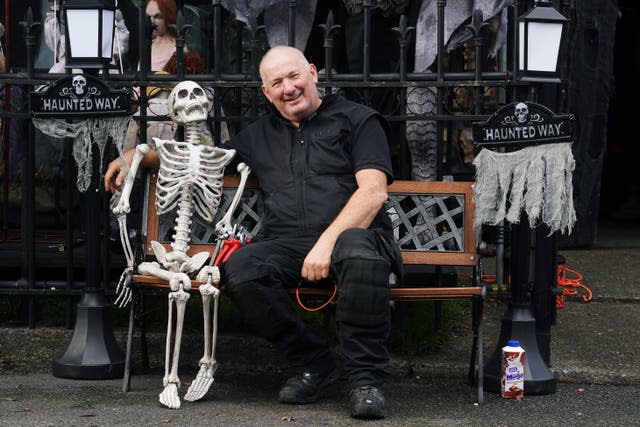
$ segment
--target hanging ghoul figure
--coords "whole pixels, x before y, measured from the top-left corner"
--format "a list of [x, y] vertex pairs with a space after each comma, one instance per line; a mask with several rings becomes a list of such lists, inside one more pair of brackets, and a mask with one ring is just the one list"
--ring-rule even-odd
[[[202, 88], [195, 82], [186, 81], [178, 83], [170, 94], [167, 101], [169, 113], [173, 121], [185, 127], [185, 141], [154, 139], [160, 160], [156, 194], [156, 205], [158, 215], [173, 211], [177, 207], [175, 232], [169, 253], [160, 242], [153, 241], [152, 246], [157, 262], [142, 262], [138, 267], [138, 273], [154, 276], [169, 282], [170, 287], [165, 359], [164, 389], [159, 395], [159, 402], [172, 409], [180, 408], [181, 403], [178, 393], [180, 381], [177, 374], [186, 301], [190, 298], [191, 279], [196, 272], [196, 279], [207, 283], [199, 287], [203, 300], [204, 332], [204, 355], [200, 362], [200, 370], [185, 395], [185, 400], [194, 401], [203, 397], [211, 386], [216, 367], [215, 350], [217, 327], [217, 311], [219, 291], [216, 286], [219, 282], [220, 276], [217, 266], [203, 266], [210, 254], [206, 251], [188, 256], [191, 217], [194, 211], [205, 220], [212, 222], [219, 207], [225, 166], [232, 160], [236, 151], [201, 145], [198, 133], [199, 124], [206, 120], [211, 104]], [[133, 256], [126, 232], [126, 215], [130, 210], [129, 199], [136, 172], [142, 159], [149, 150], [148, 144], [139, 144], [137, 148], [118, 203], [113, 210], [118, 218], [122, 243], [127, 257], [128, 267], [123, 274], [117, 289], [118, 298], [115, 303], [124, 306], [131, 301], [131, 291], [127, 283], [133, 270]], [[228, 211], [216, 225], [216, 230], [219, 241], [231, 232], [231, 216], [237, 205], [250, 169], [241, 162], [237, 167], [241, 175], [241, 181]], [[176, 307], [175, 333], [172, 358], [171, 353], [173, 331], [173, 303]], [[214, 303], [212, 317], [210, 311], [212, 297]]]

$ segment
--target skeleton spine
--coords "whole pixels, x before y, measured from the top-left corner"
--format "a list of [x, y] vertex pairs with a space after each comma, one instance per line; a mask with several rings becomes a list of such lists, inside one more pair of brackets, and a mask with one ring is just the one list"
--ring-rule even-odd
[[[188, 183], [182, 188], [179, 205], [178, 214], [175, 221], [176, 223], [175, 229], [174, 242], [170, 244], [174, 250], [186, 253], [189, 248], [188, 244], [190, 240], [190, 227], [192, 222], [190, 218], [193, 214], [192, 198], [191, 196], [193, 184]], [[187, 142], [197, 145], [199, 142], [197, 127], [194, 123], [185, 123], [185, 135]]]
[[188, 123], [186, 124], [185, 125], [185, 137], [186, 141], [192, 144], [199, 144], [200, 141], [198, 135], [198, 127], [194, 124], [196, 123]]
[[174, 242], [170, 244], [174, 250], [179, 252], [186, 253], [189, 247], [188, 244], [190, 240], [190, 227], [192, 222], [190, 218], [193, 214], [191, 194], [192, 190], [192, 184], [188, 183], [182, 188], [178, 211], [178, 215], [175, 220], [176, 224], [175, 229], [176, 233], [174, 236]]

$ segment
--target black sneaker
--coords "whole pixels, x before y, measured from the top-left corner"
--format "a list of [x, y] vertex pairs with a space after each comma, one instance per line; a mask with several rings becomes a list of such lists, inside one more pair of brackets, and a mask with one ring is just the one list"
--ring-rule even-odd
[[350, 396], [351, 408], [351, 416], [355, 418], [366, 419], [381, 419], [386, 417], [387, 415], [385, 400], [384, 395], [381, 389], [371, 386], [362, 386], [352, 389]]
[[320, 391], [325, 387], [334, 382], [340, 377], [340, 369], [336, 366], [327, 374], [323, 374], [312, 372], [304, 372], [288, 379], [280, 391], [279, 396], [280, 403], [295, 404], [303, 404], [312, 403], [318, 400]]

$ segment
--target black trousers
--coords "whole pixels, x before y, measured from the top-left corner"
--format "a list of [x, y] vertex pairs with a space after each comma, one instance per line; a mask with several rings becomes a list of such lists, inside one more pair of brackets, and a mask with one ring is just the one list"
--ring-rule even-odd
[[[335, 361], [326, 339], [317, 331], [303, 320], [297, 307], [288, 294], [287, 289], [298, 285], [303, 260], [316, 241], [316, 237], [282, 237], [255, 242], [235, 251], [222, 268], [222, 282], [226, 293], [239, 308], [245, 321], [256, 333], [272, 342], [285, 355], [292, 367], [301, 372], [307, 371], [326, 372], [335, 366]], [[332, 256], [331, 274], [339, 287], [336, 316], [337, 331], [345, 368], [352, 387], [364, 385], [382, 386], [389, 369], [389, 355], [386, 342], [389, 334], [390, 323], [388, 278], [392, 268], [398, 262], [399, 252], [392, 239], [386, 238], [379, 231], [355, 228], [344, 231], [337, 241]]]

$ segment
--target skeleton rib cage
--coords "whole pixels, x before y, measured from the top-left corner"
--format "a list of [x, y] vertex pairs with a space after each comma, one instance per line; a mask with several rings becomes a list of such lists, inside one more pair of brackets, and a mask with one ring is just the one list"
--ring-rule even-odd
[[[235, 152], [201, 145], [189, 150], [187, 143], [172, 140], [166, 141], [156, 140], [157, 147], [165, 163], [158, 173], [157, 192], [156, 202], [159, 214], [163, 214], [172, 210], [178, 205], [180, 192], [188, 185], [192, 191], [194, 206], [197, 214], [207, 221], [211, 222], [218, 208], [222, 191], [222, 182], [224, 166], [230, 161]], [[199, 168], [193, 166], [199, 162]]]

